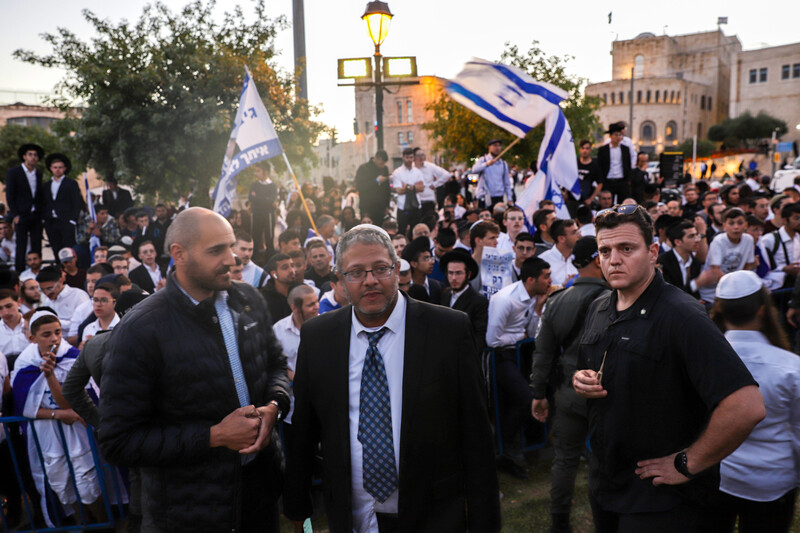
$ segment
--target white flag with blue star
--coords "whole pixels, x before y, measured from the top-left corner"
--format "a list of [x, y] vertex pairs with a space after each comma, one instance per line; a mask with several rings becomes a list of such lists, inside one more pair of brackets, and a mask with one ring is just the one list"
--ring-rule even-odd
[[259, 162], [282, 154], [283, 150], [268, 113], [260, 97], [249, 70], [245, 66], [246, 72], [234, 125], [225, 153], [220, 178], [212, 195], [214, 202], [214, 211], [226, 217], [229, 215], [236, 195], [237, 174], [246, 168]]

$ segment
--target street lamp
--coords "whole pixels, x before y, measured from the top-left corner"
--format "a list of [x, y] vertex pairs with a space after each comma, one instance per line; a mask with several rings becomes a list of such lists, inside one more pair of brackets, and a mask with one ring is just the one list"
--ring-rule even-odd
[[375, 102], [376, 108], [376, 123], [377, 129], [376, 133], [377, 149], [384, 150], [383, 119], [383, 94], [382, 57], [380, 53], [380, 46], [388, 34], [390, 22], [393, 16], [387, 3], [379, 0], [375, 0], [368, 3], [364, 13], [361, 18], [366, 21], [369, 35], [375, 46], [374, 56], [375, 60], [373, 69], [376, 94]]

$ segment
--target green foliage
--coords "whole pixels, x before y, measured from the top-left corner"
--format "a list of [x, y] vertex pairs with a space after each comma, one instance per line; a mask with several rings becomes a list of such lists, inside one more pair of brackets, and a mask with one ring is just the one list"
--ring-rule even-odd
[[727, 148], [747, 147], [756, 144], [761, 140], [771, 138], [773, 131], [777, 130], [777, 137], [784, 135], [788, 130], [786, 123], [762, 111], [755, 116], [748, 111], [735, 118], [729, 118], [720, 123], [709, 128], [708, 135], [709, 140], [722, 143]]
[[[567, 67], [572, 56], [547, 56], [538, 46], [538, 42], [534, 40], [530, 48], [525, 54], [516, 46], [506, 42], [506, 48], [501, 57], [500, 62], [518, 67], [527, 72], [536, 80], [552, 83], [568, 92], [570, 96], [560, 104], [572, 130], [576, 151], [579, 139], [592, 138], [600, 123], [595, 113], [600, 104], [600, 98], [584, 96], [583, 89], [587, 80], [567, 73]], [[452, 162], [469, 162], [487, 151], [486, 142], [492, 138], [500, 138], [507, 147], [516, 137], [486, 120], [449, 98], [444, 92], [426, 108], [434, 111], [434, 118], [422, 126], [429, 132], [435, 149]], [[544, 132], [544, 125], [540, 125], [507, 152], [504, 157], [509, 163], [527, 167], [537, 159], [539, 148]]]
[[[0, 180], [5, 180], [5, 171], [21, 164], [17, 151], [21, 145], [28, 143], [37, 144], [43, 148], [46, 154], [53, 153], [63, 153], [69, 157], [72, 163], [71, 177], [75, 177], [85, 169], [69, 146], [68, 137], [59, 135], [56, 131], [57, 121], [53, 125], [54, 133], [40, 126], [25, 126], [14, 124], [8, 124], [0, 129], [0, 171]], [[45, 171], [44, 158], [39, 162], [38, 167]]]
[[[697, 144], [697, 157], [710, 157], [716, 150], [716, 144], [708, 140], [698, 139]], [[693, 148], [693, 141], [691, 138], [683, 141], [675, 150], [684, 153], [684, 159], [688, 161], [692, 158]], [[672, 149], [665, 151], [673, 151]]]
[[[86, 106], [79, 114], [70, 114], [62, 126], [76, 132], [71, 141], [78, 156], [101, 175], [114, 175], [121, 183], [131, 185], [141, 194], [173, 197], [194, 190], [199, 201], [209, 201], [205, 193], [219, 175], [244, 77], [244, 66], [248, 65], [292, 166], [303, 171], [316, 162], [311, 146], [326, 127], [313, 119], [320, 110], [294, 97], [294, 78], [275, 67], [275, 35], [288, 26], [284, 17], [268, 18], [263, 0], [255, 0], [255, 16], [246, 16], [238, 6], [217, 23], [213, 16], [215, 1], [196, 0], [175, 14], [161, 3], [146, 6], [137, 23], [104, 21], [87, 9], [82, 13], [97, 35], [88, 43], [64, 27], [43, 37], [53, 48], [46, 56], [18, 49], [14, 56], [29, 63], [65, 69], [68, 73], [57, 89], [60, 96], [53, 102], [65, 109], [77, 100]], [[280, 171], [284, 163], [273, 158]]]

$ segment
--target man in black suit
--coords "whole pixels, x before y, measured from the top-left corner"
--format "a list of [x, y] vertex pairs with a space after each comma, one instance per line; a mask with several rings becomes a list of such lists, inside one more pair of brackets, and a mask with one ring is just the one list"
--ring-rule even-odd
[[46, 161], [46, 167], [52, 174], [52, 179], [43, 185], [43, 216], [50, 245], [55, 256], [63, 247], [73, 247], [76, 243], [76, 231], [81, 209], [84, 204], [79, 187], [76, 181], [68, 177], [71, 170], [71, 163], [68, 157], [62, 154], [55, 153], [47, 156]]
[[699, 287], [716, 283], [721, 276], [714, 274], [712, 269], [701, 274], [703, 264], [696, 258], [695, 254], [699, 249], [701, 241], [704, 237], [698, 233], [694, 225], [688, 221], [683, 221], [669, 227], [666, 234], [668, 239], [672, 244], [672, 249], [659, 254], [658, 262], [661, 266], [663, 277], [666, 282], [676, 286], [698, 299], [700, 298]]
[[124, 189], [119, 188], [116, 178], [109, 176], [104, 178], [107, 188], [102, 193], [102, 201], [103, 205], [107, 206], [111, 215], [115, 218], [122, 214], [125, 210], [134, 206], [134, 203], [130, 192]]
[[440, 266], [446, 277], [449, 286], [442, 291], [440, 304], [453, 309], [467, 313], [470, 319], [472, 330], [479, 348], [479, 355], [484, 351], [487, 325], [488, 321], [488, 300], [470, 286], [469, 282], [473, 280], [479, 273], [479, 268], [477, 263], [467, 251], [459, 248], [445, 254], [440, 261]]
[[362, 216], [368, 215], [375, 225], [380, 225], [385, 217], [390, 200], [389, 171], [387, 164], [389, 155], [383, 150], [378, 150], [372, 159], [358, 167], [355, 179], [355, 184], [359, 194], [359, 203]]
[[149, 294], [153, 294], [165, 286], [167, 277], [166, 266], [162, 266], [157, 263], [158, 255], [155, 243], [151, 240], [143, 239], [136, 242], [134, 246], [138, 250], [137, 255], [142, 264], [131, 271], [128, 276], [131, 281]]
[[631, 197], [631, 153], [629, 147], [623, 143], [623, 127], [620, 123], [610, 124], [609, 130], [605, 132], [610, 135], [610, 143], [599, 147], [597, 160], [601, 170], [601, 176], [603, 180], [603, 189], [611, 192], [615, 197], [615, 202], [620, 203], [626, 198]]
[[295, 408], [292, 420], [295, 444], [289, 451], [283, 509], [296, 526], [313, 512], [309, 491], [317, 442], [322, 441], [325, 504], [332, 533], [357, 531], [418, 533], [435, 532], [491, 532], [500, 530], [499, 498], [491, 431], [474, 340], [467, 315], [442, 307], [415, 301], [398, 291], [398, 259], [387, 233], [373, 225], [360, 225], [347, 232], [338, 243], [336, 271], [344, 283], [351, 305], [313, 318], [302, 326], [294, 384]]
[[30, 251], [41, 253], [42, 229], [41, 218], [42, 188], [42, 171], [35, 166], [44, 155], [43, 148], [35, 144], [23, 144], [17, 152], [23, 165], [9, 169], [6, 176], [6, 197], [9, 209], [9, 213], [14, 222], [16, 243], [15, 267], [17, 272], [24, 272], [28, 240], [30, 239]]

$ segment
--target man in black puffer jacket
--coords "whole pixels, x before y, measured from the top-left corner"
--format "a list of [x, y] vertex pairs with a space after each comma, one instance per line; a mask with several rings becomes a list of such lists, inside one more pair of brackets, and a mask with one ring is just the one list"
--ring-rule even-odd
[[231, 248], [235, 240], [231, 226], [223, 217], [203, 208], [189, 208], [178, 215], [167, 232], [166, 245], [175, 263], [175, 272], [169, 276], [166, 289], [154, 294], [126, 315], [114, 331], [105, 361], [100, 415], [99, 440], [104, 456], [115, 465], [140, 467], [142, 479], [143, 531], [252, 531], [279, 532], [277, 499], [281, 491], [282, 471], [281, 454], [275, 424], [289, 409], [286, 359], [272, 329], [267, 305], [256, 290], [245, 283], [231, 282], [229, 268], [236, 263]]

